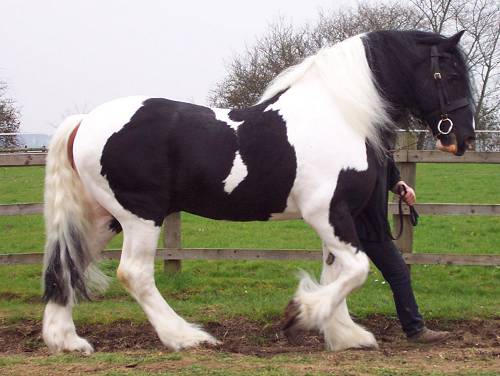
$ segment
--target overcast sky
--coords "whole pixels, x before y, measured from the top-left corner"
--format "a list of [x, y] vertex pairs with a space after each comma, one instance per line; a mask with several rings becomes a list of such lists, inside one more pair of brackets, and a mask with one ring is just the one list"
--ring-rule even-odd
[[282, 16], [299, 25], [315, 19], [320, 8], [329, 9], [356, 2], [355, 0], [255, 0], [247, 1], [225, 0], [195, 1], [144, 0], [140, 1], [110, 0], [0, 0], [0, 21], [0, 79], [9, 85], [8, 96], [16, 101], [22, 113], [22, 132], [52, 133], [64, 117], [72, 113], [87, 112], [97, 105], [113, 98], [130, 95], [148, 95], [205, 104], [210, 90], [224, 75], [224, 64], [233, 55], [244, 50], [245, 44], [249, 45], [266, 30], [267, 25]]

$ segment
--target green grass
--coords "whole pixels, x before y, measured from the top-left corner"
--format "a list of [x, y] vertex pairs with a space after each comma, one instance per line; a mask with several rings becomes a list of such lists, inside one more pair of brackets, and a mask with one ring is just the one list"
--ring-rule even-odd
[[[214, 262], [191, 261], [183, 263], [183, 273], [173, 278], [157, 272], [158, 287], [172, 306], [182, 314], [198, 322], [218, 320], [221, 316], [227, 317], [243, 315], [265, 322], [278, 317], [296, 287], [296, 271], [301, 268], [319, 274], [320, 264], [312, 262]], [[412, 270], [415, 292], [425, 318], [471, 319], [477, 317], [497, 317], [500, 310], [499, 290], [500, 280], [500, 269], [495, 267], [414, 266]], [[236, 223], [208, 220], [183, 213], [182, 232], [184, 247], [216, 248], [289, 248], [320, 249], [320, 241], [313, 231], [300, 221]], [[462, 165], [420, 164], [417, 173], [417, 194], [420, 202], [500, 203], [500, 167], [496, 165]], [[428, 216], [422, 217], [415, 233], [415, 248], [417, 252], [439, 252], [473, 254], [498, 254], [500, 241], [500, 217]], [[39, 301], [41, 265], [19, 265], [15, 266], [0, 266], [0, 320], [15, 322], [25, 319], [40, 319], [43, 306]], [[110, 322], [121, 319], [145, 321], [144, 314], [119, 285], [114, 276], [117, 262], [106, 262], [101, 266], [112, 279], [111, 286], [104, 298], [92, 303], [81, 304], [75, 312], [76, 322]], [[0, 253], [42, 250], [44, 240], [42, 219], [40, 215], [0, 217]], [[39, 167], [0, 168], [0, 203], [25, 202], [40, 202], [42, 198], [43, 169]], [[351, 296], [350, 305], [354, 314], [361, 317], [377, 313], [396, 316], [390, 290], [377, 271], [373, 270], [363, 288]], [[108, 247], [120, 248], [122, 239], [117, 236]]]
[[[222, 317], [246, 316], [258, 321], [267, 322], [278, 317], [296, 288], [296, 271], [301, 268], [311, 271], [318, 275], [320, 264], [312, 262], [282, 262], [244, 261], [240, 262], [202, 261], [183, 262], [183, 271], [179, 276], [171, 277], [161, 273], [161, 265], [157, 264], [156, 278], [159, 289], [172, 306], [183, 315], [199, 322], [216, 321]], [[423, 314], [426, 318], [465, 319], [497, 316], [500, 309], [498, 294], [500, 275], [498, 268], [429, 266], [415, 266], [412, 270], [415, 292]], [[0, 317], [11, 323], [26, 319], [40, 319], [43, 306], [40, 301], [40, 265], [0, 266]], [[114, 273], [116, 262], [105, 262], [102, 267], [112, 278], [112, 283], [104, 298], [100, 298], [95, 302], [80, 304], [75, 311], [76, 322], [105, 323], [123, 319], [142, 322], [145, 318], [139, 307], [117, 282]], [[389, 287], [377, 271], [373, 269], [363, 288], [349, 297], [353, 315], [363, 317], [378, 313], [395, 317], [394, 305]]]
[[15, 203], [42, 202], [43, 198], [44, 168], [42, 167], [0, 167], [0, 204]]
[[465, 203], [488, 204], [500, 203], [500, 164], [417, 164], [417, 170], [416, 189], [418, 201], [429, 203]]
[[269, 357], [245, 356], [213, 351], [194, 351], [190, 351], [171, 354], [160, 351], [134, 351], [107, 353], [98, 352], [89, 357], [82, 357], [77, 354], [64, 354], [47, 357], [42, 355], [28, 356], [11, 355], [0, 358], [0, 365], [7, 374], [30, 374], [53, 375], [82, 374], [105, 375], [171, 375], [230, 376], [234, 375], [251, 376], [348, 375], [401, 376], [439, 376], [443, 375], [468, 376], [491, 376], [496, 375], [493, 362], [480, 363], [476, 361], [472, 367], [470, 361], [459, 366], [456, 361], [451, 362], [431, 356], [426, 357], [426, 353], [408, 358], [408, 354], [395, 354], [381, 358], [369, 353], [344, 353], [338, 356], [326, 353], [298, 354], [291, 353]]

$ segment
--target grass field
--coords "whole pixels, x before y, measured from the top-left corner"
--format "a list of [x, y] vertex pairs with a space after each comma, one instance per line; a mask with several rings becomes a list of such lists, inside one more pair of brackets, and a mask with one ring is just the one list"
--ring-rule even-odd
[[[304, 262], [212, 262], [193, 261], [183, 263], [183, 273], [173, 278], [157, 273], [157, 280], [159, 287], [175, 308], [197, 320], [213, 320], [219, 315], [249, 315], [263, 321], [279, 314], [296, 287], [295, 273], [300, 267], [319, 274], [320, 264]], [[492, 317], [500, 312], [498, 283], [500, 279], [498, 267], [483, 267], [414, 266], [412, 272], [416, 294], [426, 317], [457, 318]], [[183, 213], [183, 247], [295, 248], [320, 249], [320, 241], [314, 232], [300, 221], [237, 223], [209, 220]], [[500, 165], [466, 165], [420, 164], [417, 171], [417, 192], [419, 202], [500, 203]], [[417, 252], [443, 252], [473, 254], [499, 253], [500, 235], [500, 217], [427, 216], [422, 218], [415, 234], [415, 248]], [[2, 266], [0, 277], [0, 296], [7, 297], [0, 301], [0, 316], [9, 322], [30, 318], [40, 318], [41, 307], [38, 300], [40, 293], [40, 266]], [[75, 313], [78, 321], [129, 319], [144, 320], [144, 316], [114, 279], [116, 262], [105, 262], [102, 268], [113, 278], [111, 288], [102, 302], [82, 304]], [[43, 249], [43, 223], [40, 215], [0, 217], [0, 253], [35, 251]], [[0, 168], [0, 203], [41, 202], [43, 194], [43, 168], [38, 167]], [[353, 312], [360, 316], [378, 313], [395, 315], [390, 290], [377, 271], [373, 270], [365, 286], [350, 299]], [[118, 237], [110, 243], [110, 248], [120, 248], [122, 238]], [[202, 308], [211, 313], [198, 318], [196, 312]], [[94, 314], [96, 309], [103, 310], [99, 318]], [[463, 303], [474, 299], [474, 304]]]
[[[244, 261], [238, 262], [183, 262], [183, 272], [175, 277], [164, 276], [158, 263], [156, 279], [158, 287], [167, 300], [181, 315], [200, 323], [209, 323], [225, 318], [247, 317], [264, 325], [277, 319], [296, 288], [297, 281], [295, 276], [298, 269], [305, 269], [319, 275], [320, 264], [310, 262], [266, 262]], [[498, 318], [500, 309], [500, 268], [489, 267], [412, 266], [412, 273], [414, 288], [424, 318], [446, 320], [457, 319]], [[183, 247], [293, 248], [320, 249], [320, 241], [314, 233], [300, 221], [261, 223], [235, 223], [211, 221], [183, 213]], [[500, 203], [500, 165], [467, 165], [419, 164], [417, 172], [417, 193], [419, 202], [494, 203]], [[422, 217], [415, 234], [415, 252], [442, 252], [472, 254], [500, 254], [500, 217], [476, 217], [431, 216]], [[3, 325], [14, 325], [29, 320], [40, 321], [43, 307], [40, 301], [40, 282], [41, 266], [37, 265], [0, 266], [0, 320]], [[115, 322], [125, 320], [141, 323], [146, 320], [144, 314], [117, 282], [115, 276], [116, 262], [105, 262], [100, 266], [112, 279], [110, 288], [103, 297], [93, 302], [80, 304], [74, 312], [77, 325]], [[43, 244], [43, 225], [41, 215], [0, 217], [0, 253], [41, 251]], [[38, 167], [22, 168], [0, 168], [0, 203], [42, 202], [43, 169]], [[350, 297], [349, 304], [354, 316], [361, 318], [376, 314], [394, 317], [395, 313], [390, 289], [378, 272], [373, 268], [365, 286]], [[203, 354], [188, 356], [191, 362], [185, 374], [209, 374], [202, 360]], [[300, 357], [283, 359], [277, 358], [263, 367], [269, 371], [257, 374], [296, 374], [280, 372], [281, 362], [302, 362]], [[234, 357], [229, 357], [227, 363], [235, 366], [235, 370], [211, 374], [243, 374]], [[127, 362], [136, 355], [121, 354], [104, 361]], [[76, 362], [75, 357], [55, 357], [53, 362]], [[389, 371], [381, 365], [377, 375], [406, 374]], [[120, 248], [122, 239], [118, 236], [108, 247]], [[6, 358], [5, 362], [27, 361], [15, 357]], [[315, 360], [310, 357], [302, 361], [307, 363]], [[248, 358], [248, 362], [261, 362]], [[31, 361], [44, 363], [44, 359]]]

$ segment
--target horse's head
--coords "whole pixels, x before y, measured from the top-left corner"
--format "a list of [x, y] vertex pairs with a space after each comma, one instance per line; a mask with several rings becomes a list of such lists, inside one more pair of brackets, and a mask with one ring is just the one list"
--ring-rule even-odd
[[427, 123], [436, 139], [438, 149], [453, 153], [458, 156], [463, 155], [474, 139], [474, 107], [468, 70], [464, 56], [458, 46], [461, 37], [464, 32], [460, 32], [449, 38], [442, 38], [432, 41], [428, 40], [421, 44], [421, 57], [415, 71], [415, 83], [416, 95], [419, 117]]

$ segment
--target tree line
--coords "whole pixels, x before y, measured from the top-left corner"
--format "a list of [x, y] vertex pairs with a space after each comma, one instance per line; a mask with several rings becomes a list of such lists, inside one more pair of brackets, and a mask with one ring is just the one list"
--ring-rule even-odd
[[500, 10], [498, 4], [489, 0], [410, 0], [409, 3], [394, 2], [388, 3], [363, 2], [354, 7], [320, 11], [315, 22], [298, 27], [282, 18], [271, 24], [266, 31], [241, 53], [232, 57], [227, 64], [225, 77], [216, 84], [209, 97], [210, 104], [217, 107], [235, 107], [240, 108], [254, 104], [274, 77], [289, 66], [299, 63], [303, 58], [316, 52], [323, 47], [328, 46], [355, 35], [371, 31], [390, 29], [431, 31], [445, 35], [451, 35], [460, 30], [466, 31], [461, 43], [463, 51], [467, 57], [476, 92], [476, 123], [478, 129], [500, 129], [500, 53], [498, 46], [500, 31]]
[[[5, 95], [7, 88], [6, 83], [0, 81], [0, 133], [13, 133], [18, 131], [20, 124], [19, 117], [19, 113], [15, 105], [13, 100], [9, 98]], [[4, 136], [0, 138], [0, 147], [13, 147], [17, 146], [17, 138], [13, 136]]]

